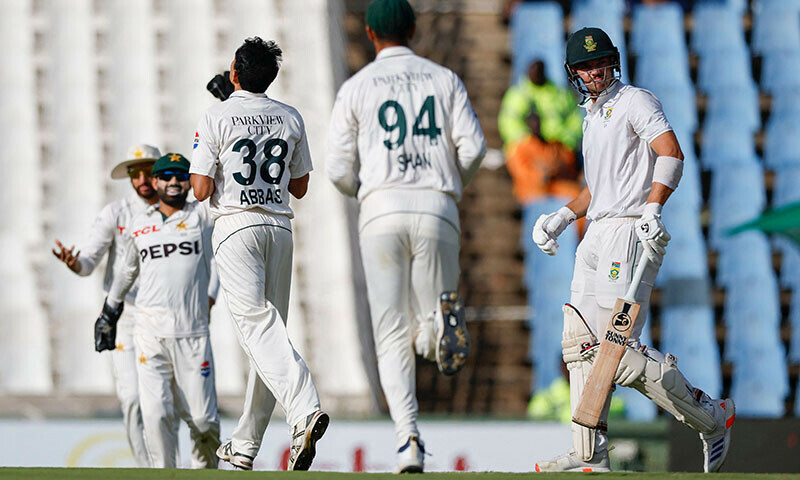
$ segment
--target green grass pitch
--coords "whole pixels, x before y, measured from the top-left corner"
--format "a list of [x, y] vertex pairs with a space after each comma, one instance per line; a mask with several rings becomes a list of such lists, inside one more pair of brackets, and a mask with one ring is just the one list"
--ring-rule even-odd
[[[95, 480], [162, 479], [166, 480], [195, 479], [226, 479], [245, 478], [249, 479], [340, 480], [360, 479], [371, 480], [407, 478], [387, 473], [374, 474], [360, 473], [305, 472], [277, 472], [259, 471], [255, 472], [179, 470], [137, 469], [111, 468], [0, 468], [0, 479], [40, 480]], [[536, 478], [538, 477], [562, 480], [596, 478], [603, 480], [626, 479], [648, 479], [687, 480], [692, 479], [723, 480], [741, 480], [752, 479], [775, 480], [800, 480], [800, 474], [758, 474], [722, 473], [709, 475], [698, 473], [559, 473], [552, 474], [512, 473], [485, 472], [487, 473], [428, 473], [418, 478], [426, 480], [490, 480]]]

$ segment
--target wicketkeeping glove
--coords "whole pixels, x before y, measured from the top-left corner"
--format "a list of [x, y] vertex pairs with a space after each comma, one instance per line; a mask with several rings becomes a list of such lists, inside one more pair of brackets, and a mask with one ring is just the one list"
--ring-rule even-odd
[[671, 237], [668, 233], [661, 219], [661, 205], [657, 203], [648, 203], [645, 207], [642, 217], [635, 222], [635, 230], [638, 237], [643, 246], [645, 253], [652, 262], [657, 265], [661, 265], [667, 244]]
[[574, 212], [565, 206], [557, 211], [548, 215], [541, 215], [538, 219], [533, 229], [532, 236], [534, 243], [545, 253], [552, 256], [558, 252], [558, 247], [557, 238], [566, 228], [570, 224], [577, 218]]
[[221, 74], [215, 75], [208, 83], [206, 87], [208, 91], [221, 101], [226, 100], [234, 90], [235, 88], [229, 77], [229, 71], [226, 71]]
[[95, 323], [94, 331], [95, 343], [95, 348], [97, 352], [101, 352], [105, 350], [114, 350], [116, 347], [116, 325], [124, 309], [124, 302], [120, 303], [119, 307], [115, 309], [110, 306], [106, 299], [99, 317]]

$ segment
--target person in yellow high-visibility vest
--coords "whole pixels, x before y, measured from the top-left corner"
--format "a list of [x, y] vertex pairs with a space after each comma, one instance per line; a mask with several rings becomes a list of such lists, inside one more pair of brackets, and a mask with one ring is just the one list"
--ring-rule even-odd
[[527, 77], [522, 78], [519, 82], [508, 89], [503, 98], [498, 119], [498, 128], [505, 147], [531, 133], [526, 123], [526, 119], [533, 111], [540, 118], [542, 138], [547, 142], [557, 141], [574, 151], [579, 145], [582, 134], [583, 116], [571, 91], [548, 80], [546, 76], [544, 63], [540, 60], [535, 60], [529, 65]]

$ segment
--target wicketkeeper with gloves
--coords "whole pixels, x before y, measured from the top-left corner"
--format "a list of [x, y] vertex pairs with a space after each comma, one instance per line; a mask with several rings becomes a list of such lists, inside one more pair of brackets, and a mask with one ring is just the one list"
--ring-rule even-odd
[[[605, 330], [617, 297], [623, 297], [631, 282], [636, 265], [646, 255], [649, 262], [636, 296], [641, 309], [615, 378], [617, 384], [635, 388], [700, 434], [704, 452], [704, 468], [706, 472], [719, 470], [727, 453], [734, 416], [734, 404], [730, 399], [716, 400], [690, 385], [677, 368], [677, 358], [640, 344], [639, 337], [646, 320], [651, 290], [670, 238], [661, 219], [662, 207], [679, 183], [682, 174], [683, 156], [676, 137], [662, 110], [660, 102], [651, 92], [620, 82], [619, 52], [605, 33], [597, 28], [584, 28], [572, 34], [567, 43], [565, 68], [572, 86], [584, 96], [583, 151], [586, 186], [576, 199], [557, 211], [539, 218], [532, 233], [533, 240], [547, 255], [558, 253], [558, 237], [570, 223], [585, 215], [591, 222], [577, 250], [569, 303], [564, 306], [563, 356], [569, 372], [573, 414], [591, 368], [599, 333]], [[607, 424], [610, 394], [597, 428], [591, 429], [572, 423], [573, 447], [567, 454], [536, 464], [535, 471], [609, 471]]]

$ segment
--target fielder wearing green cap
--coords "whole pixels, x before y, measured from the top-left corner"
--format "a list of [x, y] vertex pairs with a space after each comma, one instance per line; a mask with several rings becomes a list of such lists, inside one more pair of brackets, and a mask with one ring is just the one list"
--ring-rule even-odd
[[416, 54], [408, 45], [415, 32], [415, 14], [406, 0], [372, 0], [367, 9], [365, 30], [376, 51], [376, 59], [343, 83], [337, 94], [331, 117], [326, 167], [329, 178], [340, 192], [359, 200], [359, 242], [368, 287], [367, 291], [381, 384], [395, 428], [396, 473], [424, 472], [425, 448], [417, 422], [419, 408], [416, 398], [416, 353], [429, 361], [435, 361], [443, 375], [453, 375], [465, 365], [470, 343], [462, 301], [458, 295], [460, 232], [457, 204], [465, 187], [477, 173], [485, 151], [485, 139], [463, 83], [456, 73]]
[[[568, 39], [566, 50], [566, 69], [572, 86], [585, 96], [582, 146], [586, 187], [574, 200], [556, 211], [537, 220], [532, 233], [533, 242], [547, 255], [557, 255], [558, 237], [575, 219], [586, 216], [591, 222], [577, 249], [569, 302], [563, 309], [562, 355], [569, 372], [571, 404], [573, 410], [584, 393], [584, 385], [598, 357], [596, 347], [603, 338], [617, 298], [632, 297], [640, 308], [614, 379], [615, 384], [636, 389], [681, 422], [698, 432], [703, 446], [705, 472], [718, 471], [726, 458], [735, 414], [734, 402], [729, 399], [715, 399], [689, 383], [677, 367], [677, 358], [641, 344], [640, 336], [647, 319], [650, 294], [671, 237], [661, 219], [662, 207], [680, 182], [684, 162], [681, 148], [656, 96], [647, 90], [623, 83], [620, 79], [619, 52], [605, 32], [597, 28], [582, 28]], [[548, 461], [536, 463], [535, 470], [544, 472], [585, 471], [603, 472], [610, 470], [607, 430], [610, 394], [594, 429], [572, 422], [572, 448], [565, 454]]]

